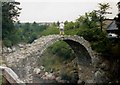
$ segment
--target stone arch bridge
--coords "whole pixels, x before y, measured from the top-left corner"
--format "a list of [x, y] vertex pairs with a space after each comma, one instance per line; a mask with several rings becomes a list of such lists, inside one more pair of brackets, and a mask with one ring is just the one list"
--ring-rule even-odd
[[[29, 83], [32, 82], [33, 82], [32, 79], [33, 76], [32, 75], [34, 68], [38, 67], [36, 62], [37, 62], [44, 51], [45, 49], [54, 43], [61, 40], [64, 41], [69, 44], [74, 51], [76, 55], [81, 61], [88, 61], [88, 63], [92, 63], [92, 61], [95, 57], [95, 55], [91, 48], [90, 43], [87, 41], [82, 37], [75, 35], [74, 36], [68, 35], [64, 35], [64, 37], [59, 35], [49, 35], [47, 36], [43, 36], [36, 40], [34, 40], [34, 42], [25, 46], [19, 50], [17, 50], [14, 52], [12, 52], [8, 54], [4, 55], [5, 61], [6, 61], [8, 66], [11, 67], [20, 78], [22, 80]], [[86, 62], [84, 63], [87, 64]]]

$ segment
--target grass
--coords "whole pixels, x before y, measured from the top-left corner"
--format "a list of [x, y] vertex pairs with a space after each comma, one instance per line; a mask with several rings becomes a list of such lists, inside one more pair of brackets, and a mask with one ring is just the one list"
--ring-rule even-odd
[[45, 67], [45, 70], [49, 72], [51, 69], [55, 69], [53, 70], [56, 71], [60, 69], [62, 65], [62, 59], [59, 59], [61, 58], [55, 55], [50, 53], [46, 50], [39, 62], [41, 64]]

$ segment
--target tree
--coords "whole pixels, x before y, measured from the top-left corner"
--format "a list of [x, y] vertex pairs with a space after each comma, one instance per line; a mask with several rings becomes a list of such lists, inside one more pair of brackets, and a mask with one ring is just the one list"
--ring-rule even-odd
[[65, 29], [69, 30], [70, 29], [74, 29], [75, 27], [74, 22], [70, 21], [72, 22], [65, 22]]
[[[91, 11], [93, 12], [87, 13], [86, 12], [84, 16], [81, 16], [76, 20], [75, 27], [85, 26], [83, 27], [88, 28], [90, 29], [98, 27], [99, 18], [96, 12], [95, 11]], [[78, 25], [78, 23], [79, 23], [79, 24]]]
[[102, 32], [103, 26], [103, 21], [104, 21], [106, 17], [104, 16], [107, 14], [111, 14], [111, 12], [107, 12], [107, 11], [110, 7], [109, 3], [99, 3], [99, 10], [95, 10], [96, 13], [98, 14], [100, 23], [100, 28]]
[[4, 39], [10, 40], [11, 42], [13, 41], [9, 39], [11, 38], [10, 37], [12, 34], [13, 36], [16, 30], [14, 26], [14, 22], [16, 21], [18, 16], [19, 16], [20, 12], [18, 11], [22, 9], [20, 8], [16, 5], [20, 5], [20, 3], [18, 2], [2, 2], [2, 38], [4, 42]]
[[[115, 19], [118, 29], [120, 30], [120, 11]], [[118, 6], [119, 12], [120, 10], [120, 2], [117, 3]]]
[[61, 22], [57, 21], [57, 25], [59, 28], [60, 23]]

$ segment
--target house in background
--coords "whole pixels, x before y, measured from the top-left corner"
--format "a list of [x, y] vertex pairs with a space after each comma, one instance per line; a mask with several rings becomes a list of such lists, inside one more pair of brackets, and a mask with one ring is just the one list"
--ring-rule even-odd
[[107, 28], [108, 38], [119, 38], [118, 34], [119, 32], [119, 30], [116, 24], [115, 20], [113, 20], [110, 24], [110, 26], [109, 24]]
[[[112, 21], [108, 26], [106, 30], [107, 30], [108, 34], [108, 36], [106, 37], [111, 38], [120, 38], [120, 31], [118, 27], [117, 26], [115, 19], [112, 20]], [[117, 3], [118, 7], [118, 13], [120, 13], [120, 2]], [[116, 17], [115, 16], [115, 18], [116, 18]]]

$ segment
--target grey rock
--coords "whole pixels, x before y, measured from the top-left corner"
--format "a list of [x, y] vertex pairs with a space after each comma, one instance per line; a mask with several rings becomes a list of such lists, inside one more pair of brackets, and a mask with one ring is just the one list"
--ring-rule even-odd
[[22, 44], [18, 44], [19, 47], [22, 48], [25, 46]]
[[12, 51], [15, 52], [16, 50], [16, 48], [14, 47], [12, 47]]
[[33, 71], [33, 73], [38, 74], [40, 74], [41, 70], [39, 68], [35, 68]]
[[100, 83], [108, 83], [109, 81], [109, 77], [108, 79], [104, 71], [100, 70], [99, 70], [95, 72], [95, 77], [94, 78], [95, 82]]
[[101, 69], [107, 71], [109, 71], [111, 67], [109, 62], [106, 60], [105, 62], [104, 60], [100, 66]]
[[7, 50], [7, 47], [4, 47], [3, 49], [3, 53], [4, 51], [6, 54]]
[[8, 47], [7, 50], [10, 54], [12, 51], [12, 49]]
[[56, 81], [60, 81], [61, 79], [61, 77], [56, 77]]

